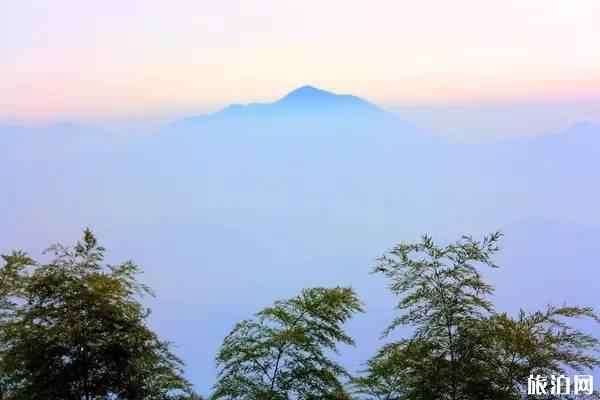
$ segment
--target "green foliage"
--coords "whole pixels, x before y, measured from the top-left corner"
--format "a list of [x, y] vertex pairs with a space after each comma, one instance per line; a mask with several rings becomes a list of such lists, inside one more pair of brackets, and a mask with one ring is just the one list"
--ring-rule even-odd
[[465, 328], [457, 344], [458, 352], [462, 358], [462, 372], [467, 373], [470, 378], [465, 386], [465, 390], [470, 390], [470, 399], [494, 389], [495, 398], [518, 399], [526, 392], [526, 383], [529, 376], [538, 374], [544, 376], [567, 374], [571, 371], [585, 372], [600, 366], [600, 343], [598, 339], [571, 326], [566, 322], [572, 318], [588, 318], [600, 322], [591, 308], [573, 307], [556, 307], [550, 306], [545, 310], [528, 314], [522, 310], [516, 318], [511, 317], [505, 313], [496, 314], [476, 322]]
[[435, 245], [430, 237], [425, 236], [420, 243], [399, 245], [383, 256], [375, 267], [374, 272], [383, 274], [389, 279], [391, 292], [400, 297], [397, 307], [399, 314], [384, 332], [385, 337], [398, 327], [408, 327], [411, 333], [410, 337], [386, 345], [367, 363], [362, 375], [351, 380], [354, 392], [366, 398], [386, 400], [413, 399], [485, 400], [520, 399], [525, 398], [527, 378], [530, 374], [557, 375], [567, 372], [567, 368], [585, 370], [600, 365], [598, 339], [571, 327], [566, 321], [570, 318], [587, 317], [599, 322], [592, 309], [576, 307], [549, 307], [546, 311], [527, 314], [522, 310], [517, 318], [496, 313], [488, 297], [494, 289], [482, 280], [479, 266], [497, 267], [491, 259], [498, 250], [499, 233], [495, 233], [478, 242], [465, 236], [454, 244], [443, 247]]
[[214, 398], [251, 400], [326, 399], [334, 400], [349, 399], [340, 380], [348, 377], [347, 372], [329, 357], [329, 353], [337, 351], [338, 344], [354, 345], [353, 341], [341, 327], [355, 312], [363, 312], [353, 289], [337, 287], [333, 288], [316, 288], [304, 290], [295, 298], [280, 301], [256, 314], [255, 318], [238, 323], [224, 341], [218, 354], [219, 378], [215, 386]]
[[376, 399], [398, 400], [404, 398], [405, 394], [405, 389], [408, 385], [409, 376], [397, 372], [408, 369], [411, 358], [408, 354], [401, 346], [401, 344], [392, 344], [384, 346], [372, 359], [368, 360], [364, 375], [356, 377], [352, 379], [352, 384], [357, 393], [363, 394]]
[[[237, 325], [225, 339], [216, 358], [219, 373], [213, 398], [232, 400], [351, 400], [345, 385], [348, 381], [356, 399], [403, 400], [515, 400], [527, 398], [526, 386], [529, 375], [553, 376], [600, 367], [600, 340], [571, 326], [572, 318], [587, 318], [600, 323], [592, 308], [550, 305], [546, 310], [512, 316], [495, 310], [489, 298], [494, 289], [481, 277], [481, 267], [497, 267], [493, 261], [501, 234], [495, 233], [478, 241], [466, 236], [447, 246], [437, 246], [428, 235], [419, 243], [399, 244], [379, 259], [372, 272], [385, 275], [392, 293], [398, 297], [397, 315], [382, 334], [388, 342], [368, 361], [359, 376], [353, 378], [333, 358], [339, 346], [355, 344], [342, 325], [363, 309], [353, 289], [340, 287], [305, 289], [295, 298], [278, 301]], [[56, 245], [48, 249], [49, 263], [37, 263], [21, 251], [2, 256], [4, 266], [0, 267], [0, 399], [6, 400], [199, 400], [182, 374], [182, 363], [146, 324], [149, 311], [140, 304], [141, 297], [153, 293], [136, 279], [140, 269], [130, 261], [115, 266], [104, 263], [104, 251], [88, 229], [73, 248]], [[406, 336], [393, 341], [399, 327]]]
[[492, 304], [484, 297], [492, 292], [492, 287], [483, 281], [477, 267], [481, 264], [496, 267], [491, 258], [498, 249], [497, 243], [500, 237], [498, 232], [478, 242], [466, 236], [456, 243], [443, 247], [436, 246], [430, 236], [424, 236], [422, 242], [414, 244], [399, 244], [392, 251], [380, 258], [374, 269], [374, 273], [383, 273], [390, 281], [390, 290], [401, 298], [396, 308], [402, 312], [385, 331], [385, 336], [399, 326], [411, 325], [416, 328], [415, 336], [443, 341], [451, 351], [453, 337], [458, 326], [468, 321], [479, 318], [492, 310]]
[[19, 251], [4, 257], [5, 264], [0, 271], [1, 343], [0, 359], [3, 396], [8, 399], [47, 400], [145, 399], [162, 400], [193, 396], [190, 385], [181, 375], [182, 362], [170, 352], [168, 343], [161, 341], [145, 324], [149, 312], [139, 302], [140, 296], [150, 293], [149, 289], [137, 282], [138, 267], [130, 261], [115, 266], [103, 264], [104, 250], [90, 231], [86, 230], [81, 241], [72, 248], [56, 245], [47, 250], [53, 260], [46, 264], [38, 264]]

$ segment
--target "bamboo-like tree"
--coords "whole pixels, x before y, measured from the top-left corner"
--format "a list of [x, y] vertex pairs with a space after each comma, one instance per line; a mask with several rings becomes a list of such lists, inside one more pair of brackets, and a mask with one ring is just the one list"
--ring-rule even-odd
[[348, 399], [343, 380], [349, 376], [340, 365], [331, 359], [331, 352], [336, 352], [339, 344], [353, 345], [354, 341], [343, 329], [343, 324], [357, 312], [362, 312], [360, 303], [353, 289], [337, 287], [304, 289], [298, 297], [279, 301], [256, 314], [254, 318], [238, 323], [224, 341], [217, 357], [219, 372], [213, 399], [274, 400], [305, 399]]
[[380, 258], [373, 271], [388, 277], [390, 291], [399, 297], [397, 308], [399, 314], [384, 332], [385, 337], [400, 326], [411, 332], [408, 337], [385, 345], [367, 364], [361, 375], [353, 379], [352, 386], [355, 393], [369, 399], [392, 400], [406, 399], [417, 400], [509, 400], [525, 398], [527, 378], [532, 374], [559, 375], [569, 369], [586, 370], [600, 365], [598, 339], [571, 326], [568, 319], [584, 317], [599, 321], [592, 309], [581, 307], [550, 307], [545, 311], [528, 314], [523, 311], [515, 318], [503, 313], [497, 313], [489, 299], [494, 288], [483, 280], [480, 270], [481, 266], [494, 267], [493, 256], [498, 250], [499, 232], [477, 241], [467, 236], [448, 246], [437, 246], [428, 235], [418, 243], [399, 245]]
[[20, 251], [4, 257], [5, 264], [0, 270], [0, 369], [3, 399], [18, 400], [103, 400], [111, 399], [136, 400], [162, 400], [180, 398], [195, 398], [190, 385], [182, 376], [182, 362], [170, 351], [168, 343], [161, 340], [147, 327], [146, 320], [149, 312], [140, 302], [140, 296], [151, 293], [149, 289], [137, 281], [138, 268], [132, 261], [114, 266], [103, 263], [104, 251], [90, 230], [86, 230], [81, 241], [71, 248], [56, 244], [49, 249], [52, 261], [39, 265]]

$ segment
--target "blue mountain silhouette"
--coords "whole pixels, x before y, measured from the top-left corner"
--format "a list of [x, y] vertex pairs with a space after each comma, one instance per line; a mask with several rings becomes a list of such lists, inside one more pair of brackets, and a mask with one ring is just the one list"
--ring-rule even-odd
[[296, 89], [292, 91], [275, 103], [274, 105], [281, 108], [293, 108], [314, 109], [335, 107], [365, 111], [383, 111], [382, 109], [356, 96], [343, 94], [337, 94], [307, 85]]
[[[491, 276], [505, 305], [515, 307], [534, 302], [569, 302], [600, 307], [600, 302], [587, 287], [595, 281], [595, 255], [600, 245], [600, 126], [582, 122], [562, 132], [531, 138], [468, 144], [421, 140], [417, 129], [363, 99], [304, 86], [271, 103], [231, 106], [215, 114], [184, 119], [154, 135], [137, 136], [113, 146], [103, 133], [70, 124], [60, 124], [35, 132], [19, 127], [0, 129], [0, 180], [2, 184], [0, 206], [0, 252], [15, 247], [37, 249], [54, 241], [73, 237], [81, 227], [89, 225], [108, 240], [108, 248], [117, 250], [116, 257], [134, 257], [147, 272], [146, 281], [160, 292], [162, 308], [155, 308], [155, 323], [163, 330], [184, 324], [187, 329], [173, 331], [172, 338], [191, 362], [189, 373], [202, 388], [214, 381], [213, 358], [217, 345], [235, 321], [276, 299], [310, 286], [346, 284], [357, 288], [366, 304], [387, 304], [382, 282], [367, 276], [374, 259], [395, 242], [418, 239], [420, 233], [430, 233], [443, 242], [464, 233], [478, 235], [503, 227], [507, 234], [500, 272]], [[387, 325], [394, 306], [390, 303], [367, 315], [353, 327], [359, 345], [355, 354], [342, 360], [349, 367], [371, 355], [378, 340], [371, 327]], [[198, 332], [194, 338], [184, 332]]]
[[169, 125], [170, 128], [175, 127], [189, 126], [198, 123], [203, 123], [207, 120], [219, 120], [235, 118], [278, 118], [299, 117], [313, 119], [333, 119], [342, 117], [356, 119], [372, 118], [387, 119], [393, 118], [393, 116], [379, 107], [357, 96], [345, 94], [338, 94], [307, 85], [293, 90], [275, 102], [265, 103], [233, 104], [216, 113], [189, 117], [175, 121]]

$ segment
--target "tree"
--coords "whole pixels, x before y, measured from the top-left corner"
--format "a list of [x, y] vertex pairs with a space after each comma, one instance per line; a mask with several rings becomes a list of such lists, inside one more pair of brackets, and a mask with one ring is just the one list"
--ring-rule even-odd
[[491, 257], [498, 249], [497, 242], [501, 234], [497, 233], [485, 238], [481, 243], [465, 236], [457, 243], [443, 247], [436, 246], [430, 236], [424, 236], [422, 242], [414, 244], [400, 244], [389, 253], [380, 258], [373, 272], [384, 274], [390, 281], [391, 292], [401, 297], [396, 308], [404, 312], [393, 321], [383, 334], [387, 335], [397, 327], [407, 325], [414, 327], [414, 342], [431, 342], [435, 344], [437, 357], [445, 363], [438, 362], [435, 366], [436, 375], [447, 377], [447, 386], [444, 390], [450, 399], [454, 400], [458, 399], [459, 381], [459, 369], [456, 351], [456, 340], [461, 326], [489, 314], [492, 310], [492, 304], [484, 297], [492, 292], [492, 287], [483, 281], [476, 265], [480, 264], [495, 267]]
[[7, 392], [9, 372], [6, 367], [5, 353], [10, 349], [8, 341], [7, 329], [15, 320], [17, 307], [16, 300], [22, 292], [22, 287], [21, 272], [25, 266], [33, 264], [33, 260], [27, 257], [25, 253], [16, 251], [11, 255], [3, 255], [2, 259], [5, 265], [0, 270], [0, 398], [4, 399]]
[[600, 342], [594, 336], [583, 332], [568, 323], [569, 319], [578, 318], [588, 318], [600, 323], [592, 308], [564, 306], [560, 307], [548, 306], [546, 310], [529, 313], [521, 310], [515, 318], [505, 313], [495, 314], [474, 323], [464, 329], [457, 345], [459, 353], [463, 359], [464, 386], [465, 398], [521, 399], [527, 391], [527, 378], [538, 375], [549, 377], [567, 374], [571, 371], [584, 372], [600, 366]]
[[388, 344], [378, 351], [374, 357], [367, 361], [365, 370], [362, 371], [363, 375], [352, 378], [351, 384], [354, 389], [356, 394], [361, 394], [379, 400], [396, 400], [403, 399], [406, 394], [405, 388], [409, 385], [408, 381], [411, 376], [399, 373], [408, 369], [411, 358], [401, 345], [393, 344]]
[[341, 380], [348, 377], [347, 371], [330, 358], [328, 353], [337, 351], [338, 344], [354, 345], [353, 339], [343, 330], [342, 325], [351, 318], [354, 313], [363, 311], [353, 289], [338, 287], [333, 288], [315, 288], [303, 290], [299, 296], [290, 299], [277, 301], [273, 306], [263, 309], [254, 318], [238, 323], [224, 341], [217, 356], [217, 364], [220, 370], [213, 398], [254, 400], [321, 399], [349, 399]]
[[478, 268], [482, 266], [496, 267], [492, 259], [498, 249], [499, 233], [495, 233], [478, 242], [467, 236], [448, 246], [436, 246], [430, 236], [424, 236], [421, 242], [412, 244], [401, 243], [379, 259], [373, 272], [384, 274], [390, 281], [390, 291], [400, 297], [397, 306], [400, 314], [384, 332], [385, 337], [399, 327], [409, 327], [412, 331], [410, 337], [386, 345], [368, 362], [364, 371], [352, 383], [355, 392], [368, 398], [385, 399], [448, 399], [452, 400], [513, 399], [524, 399], [527, 379], [530, 374], [562, 374], [569, 368], [581, 370], [599, 365], [597, 339], [570, 326], [566, 320], [575, 317], [588, 317], [599, 321], [591, 309], [578, 307], [549, 307], [546, 311], [527, 314], [522, 310], [516, 319], [504, 313], [497, 314], [488, 298], [494, 289], [483, 280]]
[[83, 400], [109, 399], [146, 400], [164, 400], [194, 396], [190, 385], [182, 376], [182, 362], [169, 349], [169, 343], [160, 340], [147, 326], [146, 322], [149, 312], [140, 302], [140, 296], [151, 294], [150, 289], [136, 280], [139, 268], [130, 261], [114, 266], [103, 263], [105, 249], [99, 246], [91, 231], [85, 229], [82, 240], [71, 248], [56, 244], [47, 251], [53, 258], [48, 264], [37, 264], [20, 251], [4, 257], [5, 264], [0, 271], [0, 305], [2, 309], [0, 331], [3, 346], [0, 350], [0, 357], [4, 397], [13, 400]]

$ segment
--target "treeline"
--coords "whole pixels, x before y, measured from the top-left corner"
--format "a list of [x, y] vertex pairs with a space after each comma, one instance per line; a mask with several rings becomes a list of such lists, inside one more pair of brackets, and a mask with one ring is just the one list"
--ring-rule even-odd
[[[506, 400], [527, 398], [527, 383], [530, 375], [550, 376], [600, 367], [600, 340], [571, 326], [568, 320], [583, 317], [600, 322], [591, 308], [564, 306], [513, 316], [495, 310], [489, 298], [494, 289], [482, 279], [480, 268], [496, 267], [492, 258], [498, 250], [499, 232], [478, 241], [465, 236], [452, 245], [438, 246], [426, 235], [417, 243], [401, 243], [379, 258], [372, 272], [387, 277], [390, 291], [397, 296], [397, 316], [382, 333], [382, 347], [360, 370], [353, 374], [333, 359], [339, 345], [354, 345], [343, 324], [364, 309], [353, 288], [342, 287], [305, 289], [296, 297], [279, 301], [234, 326], [215, 357], [219, 373], [210, 398], [234, 400], [331, 400], [354, 399], [405, 400]], [[136, 279], [140, 269], [130, 261], [115, 266], [104, 263], [104, 251], [88, 229], [73, 247], [54, 245], [49, 250], [51, 262], [38, 263], [19, 250], [4, 256], [0, 272], [0, 392], [2, 400], [185, 400], [200, 399], [183, 375], [183, 362], [172, 353], [169, 345], [147, 327], [148, 309], [141, 304], [141, 297], [153, 293]], [[403, 339], [393, 339], [390, 334], [403, 326]], [[569, 398], [550, 394], [543, 398]]]

